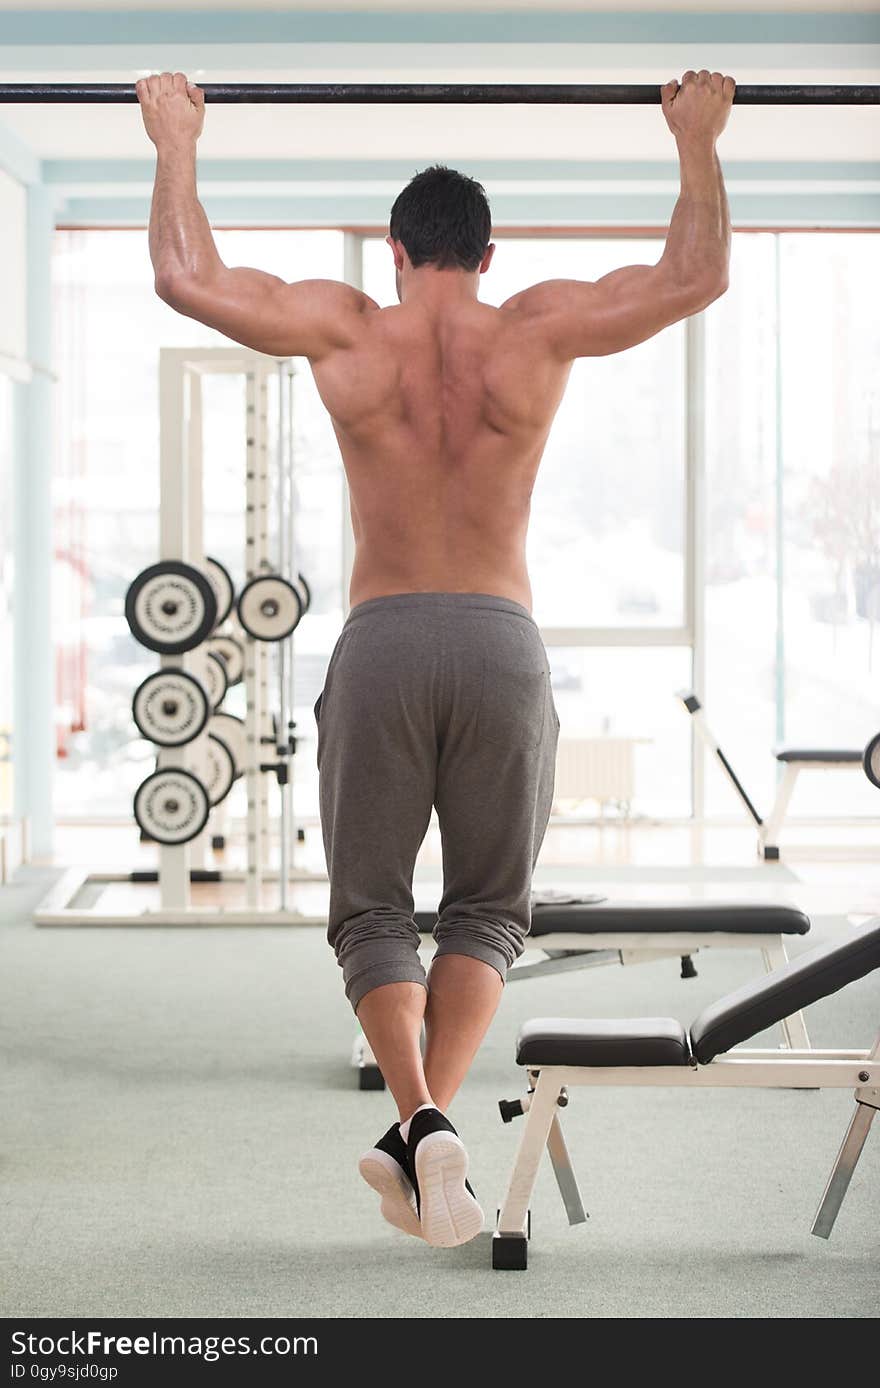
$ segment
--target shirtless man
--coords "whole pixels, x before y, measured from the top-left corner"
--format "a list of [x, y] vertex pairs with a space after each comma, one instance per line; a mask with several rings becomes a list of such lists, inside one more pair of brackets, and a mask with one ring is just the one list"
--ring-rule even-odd
[[[529, 932], [531, 875], [549, 817], [558, 729], [545, 650], [530, 613], [531, 592], [524, 556], [530, 497], [545, 443], [574, 358], [621, 352], [706, 307], [726, 290], [730, 247], [729, 213], [715, 145], [729, 118], [734, 79], [704, 70], [664, 86], [661, 107], [678, 146], [682, 186], [659, 262], [619, 269], [594, 282], [557, 280], [536, 284], [495, 309], [478, 301], [479, 279], [493, 261], [489, 207], [481, 185], [449, 169], [429, 169], [415, 177], [393, 204], [388, 239], [400, 305], [383, 309], [360, 290], [332, 281], [286, 282], [257, 270], [224, 265], [196, 191], [196, 145], [204, 120], [204, 95], [181, 74], [161, 74], [136, 84], [147, 133], [158, 149], [149, 237], [157, 294], [171, 306], [253, 349], [278, 357], [306, 356], [335, 430], [349, 483], [356, 550], [347, 619], [331, 659], [316, 711], [322, 824], [331, 886], [329, 931], [350, 1000], [395, 1100], [401, 1120], [361, 1159], [360, 1172], [381, 1196], [385, 1219], [434, 1245], [453, 1246], [476, 1236], [484, 1218], [467, 1180], [467, 1152], [445, 1114], [493, 1018], [507, 973]], [[411, 889], [414, 863], [435, 805], [442, 835], [444, 886], [435, 933], [437, 949], [427, 978], [419, 959]]]

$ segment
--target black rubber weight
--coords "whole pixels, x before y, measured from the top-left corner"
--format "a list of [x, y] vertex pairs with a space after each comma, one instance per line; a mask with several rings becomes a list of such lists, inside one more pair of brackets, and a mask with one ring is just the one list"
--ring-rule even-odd
[[[181, 654], [200, 646], [215, 627], [217, 608], [215, 592], [210, 582], [203, 572], [182, 561], [167, 560], [148, 567], [139, 573], [129, 586], [125, 600], [125, 616], [133, 636], [142, 645], [161, 654]], [[163, 639], [147, 632], [139, 621], [136, 610], [139, 597], [143, 590], [149, 583], [163, 577], [178, 577], [192, 584], [201, 599], [202, 615], [197, 625], [184, 640]]]
[[[135, 819], [142, 834], [151, 841], [176, 846], [192, 841], [201, 833], [207, 823], [210, 812], [209, 798], [204, 787], [196, 776], [182, 768], [163, 768], [154, 772], [143, 781], [135, 793], [133, 805]], [[151, 788], [161, 784], [164, 779], [168, 783], [175, 781], [185, 790], [190, 789], [194, 797], [194, 803], [203, 797], [201, 812], [195, 815], [184, 836], [177, 835], [166, 839], [156, 832], [157, 826], [156, 822], [151, 823], [143, 813], [144, 803], [148, 798]]]
[[[211, 711], [206, 691], [196, 678], [181, 668], [175, 667], [165, 667], [148, 675], [137, 688], [132, 699], [132, 716], [137, 729], [145, 739], [163, 747], [180, 747], [192, 741], [202, 733]], [[152, 689], [161, 690], [164, 681], [180, 681], [191, 694], [198, 711], [195, 723], [186, 730], [186, 735], [162, 736], [159, 726], [151, 726], [146, 716], [147, 710], [141, 708], [141, 696]]]
[[207, 556], [205, 562], [207, 568], [216, 572], [220, 581], [226, 590], [225, 599], [222, 606], [218, 603], [218, 608], [215, 625], [218, 626], [225, 622], [232, 610], [235, 600], [235, 589], [230, 573], [224, 564], [213, 556]]

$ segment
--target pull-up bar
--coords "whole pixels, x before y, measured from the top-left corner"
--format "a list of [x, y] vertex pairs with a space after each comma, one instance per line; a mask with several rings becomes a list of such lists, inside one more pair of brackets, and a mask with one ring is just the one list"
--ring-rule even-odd
[[[559, 84], [367, 84], [279, 84], [235, 83], [203, 85], [206, 101], [213, 103], [389, 104], [660, 104], [659, 85]], [[880, 104], [880, 85], [744, 85], [737, 88], [734, 99], [738, 105], [861, 105]], [[138, 100], [132, 84], [79, 83], [25, 84], [0, 84], [0, 103], [118, 103]]]

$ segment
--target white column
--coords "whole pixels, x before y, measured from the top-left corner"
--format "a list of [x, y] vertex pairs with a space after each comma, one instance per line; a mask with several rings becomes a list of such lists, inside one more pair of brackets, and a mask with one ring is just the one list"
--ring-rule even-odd
[[52, 509], [53, 452], [52, 302], [51, 265], [54, 219], [49, 189], [34, 183], [27, 189], [27, 351], [32, 370], [31, 381], [14, 387], [14, 504], [15, 508], [13, 613], [14, 629], [13, 720], [14, 738], [14, 816], [31, 820], [31, 852], [37, 856], [51, 853], [55, 820], [52, 805], [55, 757], [54, 647], [52, 625], [53, 522]]
[[[161, 560], [189, 558], [189, 533], [188, 528], [189, 496], [188, 437], [187, 428], [189, 393], [185, 363], [175, 349], [161, 349], [160, 354], [159, 383], [160, 444], [160, 517], [159, 556]], [[159, 845], [159, 892], [161, 909], [186, 911], [190, 904], [190, 855], [188, 846]], [[157, 759], [159, 768], [181, 765], [180, 750], [159, 748]], [[160, 657], [161, 665], [180, 665], [181, 657]]]

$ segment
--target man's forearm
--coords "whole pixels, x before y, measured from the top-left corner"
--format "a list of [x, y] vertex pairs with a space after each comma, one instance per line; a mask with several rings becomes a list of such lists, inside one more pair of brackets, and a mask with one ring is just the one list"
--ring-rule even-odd
[[193, 279], [203, 277], [221, 263], [207, 217], [198, 199], [196, 181], [196, 143], [171, 145], [158, 148], [155, 180], [149, 228], [149, 245], [157, 288], [183, 276]]
[[726, 283], [729, 265], [731, 234], [729, 209], [723, 176], [713, 140], [682, 140], [678, 143], [681, 175], [681, 190], [670, 224], [662, 260], [680, 282]]

